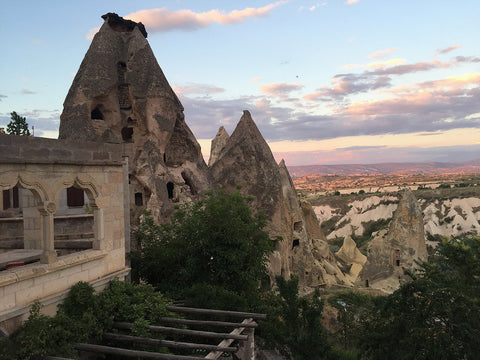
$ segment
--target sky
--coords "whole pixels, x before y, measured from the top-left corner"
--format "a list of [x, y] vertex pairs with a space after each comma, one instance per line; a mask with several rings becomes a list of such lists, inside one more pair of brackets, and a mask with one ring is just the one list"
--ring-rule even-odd
[[186, 121], [201, 145], [205, 157], [210, 153], [210, 142], [220, 126], [232, 133], [244, 110], [249, 110], [277, 160], [285, 159], [287, 166], [321, 164], [365, 164], [385, 162], [463, 161], [480, 158], [480, 49], [478, 42], [480, 31], [480, 0], [288, 0], [282, 1], [254, 0], [164, 0], [132, 1], [0, 0], [0, 43], [4, 51], [0, 61], [0, 127], [7, 127], [12, 110], [25, 117], [37, 136], [57, 138], [63, 103], [75, 75], [96, 31], [103, 22], [100, 16], [111, 11], [145, 25], [150, 45], [165, 75], [184, 106]]

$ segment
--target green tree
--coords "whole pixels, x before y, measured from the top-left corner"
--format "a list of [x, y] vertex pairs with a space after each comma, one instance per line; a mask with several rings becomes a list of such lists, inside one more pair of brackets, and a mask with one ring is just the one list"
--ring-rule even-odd
[[437, 250], [431, 261], [422, 263], [418, 272], [410, 275], [414, 279], [386, 298], [384, 303], [379, 308], [379, 314], [370, 324], [370, 333], [365, 339], [365, 354], [372, 359], [477, 359], [480, 349], [480, 237], [475, 235], [449, 240], [444, 240], [438, 245]]
[[19, 115], [14, 111], [12, 112], [11, 113], [11, 120], [6, 129], [7, 133], [13, 135], [18, 135], [29, 136], [31, 135], [28, 127], [28, 123], [26, 122], [26, 118]]
[[337, 318], [339, 329], [334, 335], [337, 335], [338, 344], [345, 349], [349, 349], [353, 350], [358, 349], [364, 336], [366, 335], [366, 325], [370, 319], [374, 316], [375, 310], [375, 305], [376, 297], [356, 291], [351, 290], [348, 290], [333, 294], [328, 299], [328, 303], [333, 307], [337, 309]]
[[271, 293], [262, 305], [267, 308], [261, 309], [269, 314], [266, 322], [260, 322], [259, 334], [266, 342], [268, 346], [274, 347], [280, 351], [286, 358], [297, 360], [335, 359], [326, 340], [326, 333], [321, 322], [324, 302], [320, 299], [318, 288], [310, 297], [300, 297], [298, 294], [298, 277], [294, 275], [287, 281], [283, 277], [277, 276], [276, 280], [278, 287], [278, 293], [273, 297]]
[[[137, 237], [140, 249], [132, 253], [132, 269], [138, 277], [153, 285], [163, 292], [177, 298], [194, 296], [190, 290], [199, 295], [203, 286], [212, 290], [217, 287], [217, 292], [227, 299], [233, 293], [243, 298], [257, 293], [261, 280], [267, 277], [268, 256], [272, 249], [272, 245], [267, 233], [262, 230], [267, 223], [262, 212], [254, 215], [248, 204], [250, 199], [244, 198], [238, 191], [228, 194], [222, 191], [208, 192], [206, 199], [193, 203], [187, 203], [180, 205], [174, 214], [171, 223], [156, 225], [151, 216], [147, 214], [139, 226]], [[228, 300], [222, 306], [231, 307]], [[205, 303], [206, 294], [201, 294]]]

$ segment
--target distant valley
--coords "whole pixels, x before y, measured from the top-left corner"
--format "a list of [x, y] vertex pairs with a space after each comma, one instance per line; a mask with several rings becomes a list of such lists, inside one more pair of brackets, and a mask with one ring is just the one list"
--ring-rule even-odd
[[287, 166], [292, 177], [301, 177], [309, 175], [318, 175], [322, 176], [329, 175], [388, 175], [392, 174], [405, 175], [415, 175], [450, 174], [461, 173], [465, 174], [480, 173], [480, 158], [475, 160], [460, 162], [432, 162], [410, 163], [390, 163], [368, 164], [351, 164], [329, 165], [316, 165], [294, 166]]

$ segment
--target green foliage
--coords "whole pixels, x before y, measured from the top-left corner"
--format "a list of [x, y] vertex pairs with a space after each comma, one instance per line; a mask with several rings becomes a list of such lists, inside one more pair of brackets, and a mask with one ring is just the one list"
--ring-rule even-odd
[[444, 220], [445, 223], [449, 224], [454, 220], [454, 216], [449, 216], [451, 217], [445, 217]]
[[125, 282], [112, 281], [102, 293], [96, 295], [92, 286], [84, 282], [80, 282], [72, 287], [65, 300], [59, 307], [57, 314], [53, 317], [48, 317], [40, 314], [40, 303], [33, 303], [29, 318], [18, 331], [13, 334], [9, 339], [0, 344], [0, 353], [5, 360], [14, 359], [31, 360], [42, 359], [46, 356], [64, 356], [76, 359], [77, 354], [71, 345], [75, 342], [100, 342], [105, 331], [110, 330], [113, 321], [121, 321], [132, 322], [134, 325], [132, 333], [141, 336], [146, 335], [148, 325], [152, 323], [158, 323], [159, 318], [168, 315], [166, 308], [169, 301], [148, 285], [137, 285]]
[[133, 322], [138, 321], [146, 321], [151, 324], [158, 324], [161, 317], [168, 316], [169, 312], [166, 308], [171, 301], [154, 289], [151, 285], [143, 284], [133, 284], [128, 282], [116, 281], [112, 281], [106, 289], [97, 296], [98, 306], [102, 310], [98, 317], [103, 323], [105, 328], [109, 327], [113, 321]]
[[20, 135], [29, 136], [31, 135], [28, 127], [28, 123], [26, 122], [26, 118], [19, 115], [14, 111], [12, 112], [11, 113], [11, 120], [6, 129], [7, 133], [13, 135]]
[[339, 325], [339, 329], [336, 333], [336, 339], [339, 345], [345, 350], [353, 350], [359, 348], [367, 331], [366, 329], [368, 321], [373, 318], [375, 311], [375, 299], [373, 296], [356, 291], [349, 290], [334, 294], [329, 297], [328, 302], [331, 306], [337, 309], [337, 320]]
[[465, 236], [451, 241], [444, 240], [438, 245], [436, 253], [429, 262], [422, 263], [418, 272], [411, 275], [414, 279], [386, 298], [384, 305], [380, 306], [378, 316], [370, 322], [369, 328], [370, 334], [365, 339], [365, 354], [372, 359], [392, 358], [394, 350], [395, 359], [476, 359], [480, 351], [480, 264], [480, 236]]
[[356, 243], [359, 248], [371, 239], [372, 233], [373, 233], [382, 229], [387, 228], [391, 220], [392, 219], [380, 219], [378, 220], [374, 220], [366, 222], [363, 223], [365, 229], [362, 235], [358, 236], [352, 235], [352, 237]]
[[262, 310], [267, 312], [269, 321], [260, 323], [260, 334], [267, 343], [277, 348], [285, 357], [297, 360], [318, 359], [332, 359], [331, 350], [326, 341], [326, 334], [323, 328], [321, 321], [323, 309], [323, 302], [320, 298], [318, 290], [316, 290], [311, 298], [303, 297], [299, 297], [298, 292], [298, 277], [292, 276], [290, 280], [286, 280], [282, 277], [277, 277], [278, 293], [275, 295], [271, 294], [264, 298], [263, 306], [267, 306]]
[[145, 280], [162, 291], [178, 298], [184, 298], [188, 290], [191, 296], [192, 287], [199, 289], [198, 284], [205, 286], [214, 286], [241, 296], [246, 296], [256, 293], [261, 280], [267, 277], [267, 268], [268, 256], [272, 249], [272, 245], [267, 233], [262, 230], [266, 224], [263, 214], [253, 215], [247, 200], [238, 192], [227, 194], [222, 191], [208, 193], [206, 200], [180, 205], [174, 215], [171, 223], [156, 225], [152, 217], [147, 213], [140, 225], [137, 234], [140, 249], [132, 254], [132, 267], [138, 277]]
[[[4, 354], [7, 358], [23, 360], [30, 360], [43, 359], [51, 345], [51, 340], [49, 337], [49, 331], [52, 322], [50, 318], [40, 314], [41, 305], [36, 301], [32, 306], [29, 317], [22, 328], [13, 334], [12, 338], [16, 346], [10, 346], [11, 353], [9, 354], [5, 352]], [[2, 353], [6, 350], [5, 348]]]

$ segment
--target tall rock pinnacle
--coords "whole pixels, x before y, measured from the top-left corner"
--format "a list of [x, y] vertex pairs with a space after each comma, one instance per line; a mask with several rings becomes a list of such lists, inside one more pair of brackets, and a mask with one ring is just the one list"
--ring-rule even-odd
[[208, 189], [235, 190], [237, 185], [241, 185], [243, 194], [254, 197], [252, 204], [254, 211], [264, 211], [269, 222], [267, 229], [275, 247], [270, 263], [271, 280], [277, 274], [288, 278], [293, 271], [298, 275], [302, 286], [326, 283], [345, 283], [318, 225], [311, 209], [301, 206], [296, 196], [296, 192], [284, 162], [279, 165], [248, 111], [244, 113], [231, 137], [221, 127], [212, 145], [212, 154], [209, 168], [205, 163], [198, 143], [185, 121], [182, 105], [166, 79], [146, 39], [147, 33], [142, 24], [124, 19], [113, 13], [103, 15], [104, 23], [94, 38], [82, 62], [64, 102], [59, 134], [60, 139], [117, 143], [122, 143], [123, 155], [128, 156], [130, 221], [134, 229], [145, 210], [149, 210], [158, 222], [168, 221], [176, 203], [199, 200]]
[[223, 149], [227, 142], [229, 138], [229, 136], [227, 132], [223, 126], [221, 126], [218, 131], [215, 137], [212, 141], [210, 154], [208, 166], [211, 167], [213, 164], [218, 158], [222, 149]]
[[253, 196], [253, 207], [258, 210], [264, 211], [267, 217], [268, 223], [267, 229], [272, 239], [282, 238], [274, 241], [275, 250], [270, 259], [270, 271], [273, 279], [273, 275], [282, 275], [287, 279], [292, 272], [298, 274], [301, 286], [308, 285], [315, 286], [321, 284], [345, 283], [345, 279], [341, 271], [336, 265], [334, 257], [325, 241], [317, 220], [313, 217], [314, 213], [307, 208], [303, 209], [298, 200], [294, 186], [283, 160], [278, 166], [268, 145], [253, 120], [250, 112], [244, 111], [239, 123], [210, 168], [215, 187], [232, 190], [240, 184], [242, 193]]
[[124, 154], [129, 157], [129, 165], [132, 224], [137, 223], [139, 215], [146, 209], [151, 210], [156, 218], [165, 221], [173, 209], [174, 203], [195, 199], [205, 190], [211, 188], [207, 167], [204, 161], [199, 144], [185, 122], [182, 105], [166, 79], [146, 39], [146, 31], [142, 24], [123, 19], [112, 12], [102, 16], [104, 22], [99, 31], [95, 36], [82, 62], [65, 100], [60, 125], [59, 138], [64, 139], [99, 141], [123, 144]]
[[410, 190], [405, 189], [401, 199], [391, 221], [388, 231], [381, 231], [368, 243], [367, 250], [367, 261], [360, 274], [361, 281], [366, 285], [388, 292], [392, 292], [398, 288], [401, 282], [408, 279], [404, 274], [405, 269], [411, 270], [416, 267], [416, 261], [427, 260], [427, 255], [422, 212], [416, 198]]

